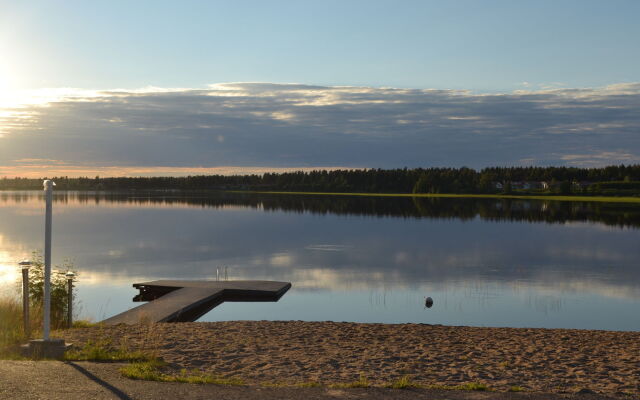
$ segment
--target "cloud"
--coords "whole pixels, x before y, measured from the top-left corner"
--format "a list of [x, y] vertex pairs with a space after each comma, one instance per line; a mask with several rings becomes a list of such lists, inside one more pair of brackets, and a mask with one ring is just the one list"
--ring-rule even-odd
[[[316, 170], [318, 167], [244, 167], [236, 166], [202, 167], [142, 166], [117, 167], [111, 166], [75, 166], [63, 164], [56, 160], [50, 160], [52, 163], [28, 163], [17, 166], [0, 166], [0, 177], [19, 177], [32, 178], [62, 176], [72, 177], [76, 176], [89, 177], [99, 176], [104, 177], [130, 177], [177, 176], [210, 175], [248, 175], [255, 174], [259, 175], [269, 172], [274, 172], [278, 173]], [[328, 170], [344, 169], [344, 167], [327, 166], [322, 168]]]
[[623, 151], [614, 151], [610, 152], [604, 151], [606, 152], [601, 152], [586, 154], [563, 154], [560, 158], [570, 165], [577, 166], [579, 165], [584, 166], [599, 166], [607, 163], [611, 163], [610, 160], [615, 160], [619, 163], [630, 164], [635, 164], [640, 163], [640, 155]]
[[9, 172], [19, 168], [26, 174], [35, 163], [44, 171], [50, 164], [29, 162], [23, 160], [57, 160], [53, 165], [60, 171], [62, 163], [78, 170], [154, 168], [162, 169], [232, 167], [275, 168], [341, 166], [347, 167], [466, 166], [479, 168], [491, 165], [566, 165], [589, 166], [637, 162], [640, 158], [640, 83], [618, 84], [600, 88], [553, 88], [542, 90], [521, 90], [509, 93], [478, 94], [456, 90], [410, 89], [259, 83], [226, 83], [211, 85], [204, 89], [167, 89], [150, 87], [139, 90], [83, 91], [69, 89], [52, 91], [18, 107], [0, 109], [0, 166]]

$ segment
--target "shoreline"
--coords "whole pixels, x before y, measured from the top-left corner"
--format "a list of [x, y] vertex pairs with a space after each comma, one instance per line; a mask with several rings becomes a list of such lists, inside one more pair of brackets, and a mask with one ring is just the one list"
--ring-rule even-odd
[[253, 191], [227, 190], [222, 192], [233, 193], [266, 194], [289, 195], [320, 196], [343, 196], [366, 197], [377, 197], [432, 198], [467, 198], [506, 199], [539, 200], [576, 202], [599, 202], [622, 203], [640, 203], [640, 197], [620, 196], [592, 196], [570, 195], [535, 195], [479, 194], [457, 194], [435, 193], [354, 193], [328, 192], [315, 192], [261, 191]]
[[272, 321], [230, 321], [226, 322], [177, 323], [101, 326], [60, 331], [55, 334], [80, 346], [89, 341], [109, 340], [112, 347], [148, 351], [164, 359], [175, 370], [192, 369], [227, 378], [237, 378], [254, 385], [292, 385], [310, 383], [325, 385], [350, 383], [365, 377], [372, 386], [383, 386], [406, 376], [422, 387], [449, 387], [470, 384], [483, 384], [496, 391], [506, 392], [515, 387], [534, 392], [574, 393], [584, 389], [600, 393], [640, 395], [640, 332], [529, 328], [487, 328], [415, 324], [377, 324], [333, 322]]
[[[238, 190], [211, 189], [201, 190], [163, 189], [126, 189], [104, 190], [86, 189], [88, 190], [70, 189], [57, 191], [57, 193], [65, 193], [65, 192], [94, 194], [107, 193], [127, 194], [134, 193], [173, 193], [196, 194], [230, 193], [237, 194], [260, 194], [283, 195], [312, 196], [370, 197], [415, 198], [461, 198], [531, 200], [542, 200], [568, 202], [626, 203], [632, 204], [640, 203], [640, 197], [628, 196], [608, 196], [558, 195], [549, 194], [537, 195], [529, 194], [525, 195], [509, 194], [467, 194], [445, 193], [385, 193], [347, 192], [316, 192], [282, 191]], [[43, 192], [39, 189], [0, 189], [0, 193], [5, 192]]]

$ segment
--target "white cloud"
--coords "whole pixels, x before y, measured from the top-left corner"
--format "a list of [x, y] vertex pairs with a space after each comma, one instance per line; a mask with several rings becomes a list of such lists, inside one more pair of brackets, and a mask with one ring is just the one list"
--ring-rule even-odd
[[15, 159], [51, 159], [74, 166], [165, 166], [169, 167], [264, 166], [278, 167], [335, 165], [365, 167], [442, 166], [462, 166], [481, 167], [489, 165], [530, 164], [598, 165], [636, 162], [640, 161], [640, 83], [615, 84], [601, 88], [525, 90], [510, 93], [480, 94], [456, 90], [405, 89], [339, 86], [335, 87], [263, 83], [222, 83], [199, 89], [171, 89], [150, 87], [137, 90], [94, 91], [65, 89], [42, 91], [36, 101], [0, 110], [0, 167], [23, 165]]

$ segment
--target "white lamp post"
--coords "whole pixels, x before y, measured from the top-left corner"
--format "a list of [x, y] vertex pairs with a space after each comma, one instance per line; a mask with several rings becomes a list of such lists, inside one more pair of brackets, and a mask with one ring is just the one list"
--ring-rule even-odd
[[29, 357], [62, 359], [64, 353], [72, 344], [65, 344], [64, 339], [50, 339], [50, 319], [51, 297], [51, 287], [50, 283], [51, 277], [51, 252], [52, 230], [52, 213], [53, 191], [54, 182], [50, 180], [44, 180], [44, 185], [46, 206], [45, 221], [45, 242], [44, 259], [45, 269], [44, 274], [43, 339], [30, 340], [29, 344], [22, 346], [23, 355]]
[[48, 342], [49, 339], [50, 327], [50, 319], [51, 295], [50, 291], [51, 263], [52, 222], [53, 187], [56, 184], [51, 180], [44, 180], [44, 185], [46, 206], [45, 223], [45, 239], [44, 262], [45, 266], [44, 277], [44, 304], [43, 339]]

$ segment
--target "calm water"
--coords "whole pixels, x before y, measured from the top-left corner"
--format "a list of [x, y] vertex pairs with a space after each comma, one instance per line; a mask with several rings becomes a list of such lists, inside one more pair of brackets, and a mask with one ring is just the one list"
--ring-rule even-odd
[[[640, 330], [640, 206], [618, 204], [454, 199], [399, 199], [295, 196], [99, 194], [57, 193], [54, 208], [54, 263], [71, 258], [80, 272], [78, 288], [82, 315], [98, 321], [132, 307], [133, 282], [164, 278], [193, 279], [215, 279], [217, 268], [230, 279], [268, 279], [290, 281], [294, 287], [277, 303], [224, 303], [201, 319], [208, 321], [240, 319], [357, 321], [364, 322], [411, 322], [456, 325], [556, 327], [631, 330]], [[16, 262], [43, 246], [44, 201], [40, 192], [1, 192], [0, 197], [0, 292], [13, 293], [17, 276]], [[424, 308], [425, 295], [434, 298], [433, 308]]]

